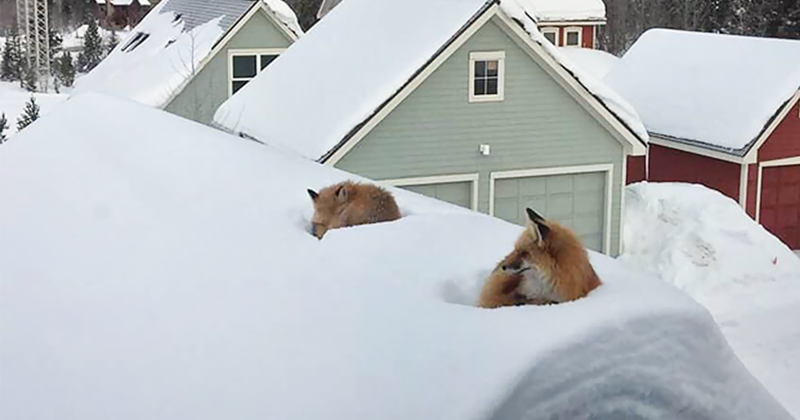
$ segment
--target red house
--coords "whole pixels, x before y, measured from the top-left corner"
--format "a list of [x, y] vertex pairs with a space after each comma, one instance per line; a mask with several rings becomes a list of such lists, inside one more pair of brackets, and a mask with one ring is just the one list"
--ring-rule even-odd
[[150, 7], [159, 1], [143, 0], [95, 0], [97, 7], [97, 13], [102, 26], [111, 29], [121, 29], [127, 27], [133, 27], [137, 25], [150, 9]]
[[698, 183], [717, 190], [738, 202], [752, 217], [793, 249], [800, 249], [800, 41], [709, 34], [657, 29], [645, 32], [603, 80], [635, 107], [651, 136], [647, 179], [656, 182], [683, 182]]

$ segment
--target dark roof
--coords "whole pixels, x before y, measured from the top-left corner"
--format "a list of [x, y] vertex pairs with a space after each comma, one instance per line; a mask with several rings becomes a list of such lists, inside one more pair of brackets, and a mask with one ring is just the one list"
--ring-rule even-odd
[[169, 12], [173, 12], [179, 15], [185, 24], [184, 30], [189, 31], [196, 27], [221, 16], [224, 16], [219, 24], [225, 34], [251, 7], [257, 0], [163, 0], [167, 2], [161, 10], [161, 13]]

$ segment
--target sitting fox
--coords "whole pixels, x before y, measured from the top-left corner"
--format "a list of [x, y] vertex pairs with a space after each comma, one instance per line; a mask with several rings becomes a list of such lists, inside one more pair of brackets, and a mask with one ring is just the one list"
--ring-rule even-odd
[[402, 216], [392, 194], [376, 185], [362, 184], [346, 181], [322, 189], [318, 193], [310, 189], [306, 190], [314, 203], [314, 213], [312, 221], [312, 233], [320, 240], [328, 230], [352, 226], [398, 220]]
[[600, 286], [601, 282], [590, 264], [587, 251], [573, 232], [553, 221], [547, 221], [533, 210], [526, 209], [529, 220], [528, 226], [515, 243], [514, 250], [498, 264], [483, 287], [477, 306], [488, 308], [533, 304], [537, 305], [570, 301], [586, 296], [589, 292]]

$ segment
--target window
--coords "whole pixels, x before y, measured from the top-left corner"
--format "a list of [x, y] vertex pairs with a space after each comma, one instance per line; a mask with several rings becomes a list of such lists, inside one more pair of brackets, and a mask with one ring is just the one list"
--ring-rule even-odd
[[121, 51], [126, 52], [131, 52], [140, 45], [147, 39], [148, 39], [150, 35], [146, 33], [141, 32], [137, 32], [129, 39], [121, 49]]
[[558, 40], [559, 30], [558, 28], [550, 27], [542, 28], [541, 31], [544, 37], [553, 45], [558, 46], [559, 44]]
[[578, 27], [574, 27], [570, 28], [565, 28], [565, 46], [570, 47], [580, 47], [582, 43], [582, 29]]
[[479, 102], [502, 101], [504, 96], [504, 65], [505, 53], [501, 51], [499, 52], [476, 52], [470, 54], [469, 67], [469, 102]]
[[265, 50], [233, 50], [229, 51], [229, 96], [234, 94], [244, 86], [278, 57], [284, 50], [282, 49], [267, 49]]

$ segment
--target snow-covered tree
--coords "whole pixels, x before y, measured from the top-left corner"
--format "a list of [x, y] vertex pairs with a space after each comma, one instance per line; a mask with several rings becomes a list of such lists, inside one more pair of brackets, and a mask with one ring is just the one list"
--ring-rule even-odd
[[104, 56], [104, 51], [101, 37], [100, 37], [96, 20], [91, 19], [88, 24], [87, 29], [84, 35], [83, 46], [83, 50], [78, 57], [78, 70], [82, 72], [88, 72], [98, 65]]
[[56, 59], [54, 70], [56, 80], [62, 85], [70, 88], [74, 83], [76, 72], [73, 62], [72, 56], [68, 51], [63, 53], [60, 57]]
[[0, 115], [0, 144], [4, 143], [7, 139], [6, 135], [5, 134], [5, 130], [9, 128], [7, 119], [4, 112]]
[[23, 57], [19, 37], [15, 28], [10, 31], [6, 41], [2, 54], [2, 64], [0, 64], [0, 80], [11, 81], [21, 80], [22, 76], [22, 63]]
[[37, 92], [37, 83], [38, 85], [36, 70], [31, 66], [27, 65], [27, 63], [23, 61], [22, 66], [22, 77], [20, 81], [20, 86], [25, 89], [31, 92]]
[[30, 100], [25, 104], [25, 108], [22, 115], [18, 118], [17, 123], [17, 130], [21, 131], [40, 117], [40, 108], [38, 104], [37, 104], [33, 95], [32, 94]]
[[50, 59], [51, 67], [55, 66], [56, 57], [62, 50], [63, 37], [54, 29], [50, 29], [49, 39], [50, 55]]

